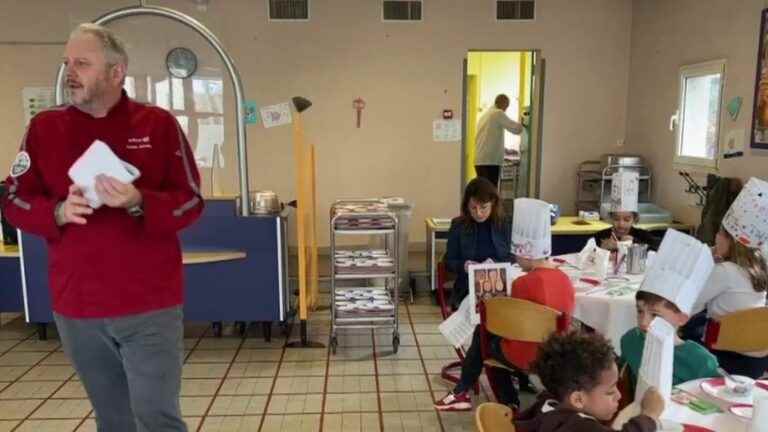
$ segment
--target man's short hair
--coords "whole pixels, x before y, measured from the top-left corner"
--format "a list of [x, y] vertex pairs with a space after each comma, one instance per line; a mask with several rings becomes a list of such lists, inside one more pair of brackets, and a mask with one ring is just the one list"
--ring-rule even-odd
[[494, 104], [496, 107], [500, 107], [503, 105], [509, 106], [510, 102], [510, 101], [509, 97], [504, 94], [498, 94], [495, 99]]
[[123, 64], [127, 66], [129, 60], [124, 42], [120, 38], [116, 36], [114, 32], [106, 27], [97, 24], [89, 23], [82, 23], [70, 35], [70, 39], [83, 35], [89, 35], [94, 37], [101, 43], [107, 63], [111, 65]]

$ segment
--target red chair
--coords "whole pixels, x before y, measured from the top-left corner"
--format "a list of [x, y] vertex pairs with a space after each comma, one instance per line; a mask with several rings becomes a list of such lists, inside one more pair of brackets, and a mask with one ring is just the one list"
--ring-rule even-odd
[[[441, 260], [437, 266], [437, 285], [436, 290], [438, 303], [440, 307], [441, 314], [443, 319], [447, 319], [453, 312], [449, 302], [450, 294], [445, 287], [450, 282], [448, 279], [448, 272], [444, 262]], [[446, 381], [454, 383], [458, 383], [464, 358], [463, 350], [458, 348], [454, 348], [459, 360], [451, 362], [441, 369], [441, 377]], [[474, 386], [474, 393], [479, 395], [479, 383]]]

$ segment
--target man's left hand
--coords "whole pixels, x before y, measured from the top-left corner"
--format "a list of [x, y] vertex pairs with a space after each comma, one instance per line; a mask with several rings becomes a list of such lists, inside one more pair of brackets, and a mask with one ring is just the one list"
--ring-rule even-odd
[[141, 204], [142, 200], [141, 193], [131, 183], [124, 183], [112, 177], [103, 174], [96, 177], [95, 189], [98, 196], [105, 205], [115, 208], [130, 208]]

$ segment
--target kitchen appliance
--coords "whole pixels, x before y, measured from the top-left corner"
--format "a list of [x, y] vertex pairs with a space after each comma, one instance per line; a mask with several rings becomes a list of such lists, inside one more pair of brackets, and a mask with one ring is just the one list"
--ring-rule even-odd
[[626, 262], [627, 263], [626, 270], [627, 274], [643, 274], [646, 269], [646, 263], [648, 248], [647, 244], [633, 244], [628, 248]]
[[270, 215], [279, 214], [282, 210], [282, 206], [278, 198], [277, 194], [272, 191], [266, 190], [259, 191], [250, 191], [250, 212], [253, 214]]

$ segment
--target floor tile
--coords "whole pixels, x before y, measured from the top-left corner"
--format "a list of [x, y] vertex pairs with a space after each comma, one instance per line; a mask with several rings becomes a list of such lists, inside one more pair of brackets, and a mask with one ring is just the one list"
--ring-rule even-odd
[[323, 394], [308, 394], [306, 395], [273, 395], [270, 400], [267, 409], [267, 414], [301, 414], [318, 413], [322, 412]]
[[30, 366], [35, 364], [44, 358], [48, 354], [45, 352], [19, 352], [11, 351], [0, 356], [0, 366]]
[[27, 382], [23, 381], [19, 381], [5, 388], [0, 394], [0, 399], [45, 399], [52, 395], [62, 383], [54, 381], [38, 381], [40, 382], [31, 381]]
[[[430, 432], [441, 432], [439, 420], [435, 412], [411, 412], [405, 413], [387, 412], [382, 415], [385, 432], [413, 432], [417, 431]], [[473, 427], [464, 430], [475, 430]], [[466, 415], [473, 417], [471, 414], [463, 413]]]
[[416, 338], [420, 346], [450, 346], [450, 344], [442, 334], [419, 334]]
[[[75, 432], [97, 432], [96, 424], [94, 418], [88, 418]], [[196, 431], [201, 421], [201, 417], [183, 417], [183, 419], [187, 425], [189, 432]]]
[[379, 375], [410, 375], [422, 372], [423, 368], [420, 360], [397, 360], [381, 359], [376, 361]]
[[444, 366], [451, 362], [451, 360], [428, 360], [424, 359], [424, 366], [428, 374], [432, 375], [433, 374], [440, 374]]
[[59, 340], [51, 339], [43, 341], [36, 338], [32, 338], [24, 341], [13, 348], [12, 351], [17, 352], [47, 352], [54, 351], [61, 347], [61, 344]]
[[366, 360], [362, 361], [338, 361], [330, 362], [329, 367], [329, 375], [332, 376], [365, 375], [375, 375], [375, 365], [373, 360]]
[[51, 397], [55, 398], [70, 399], [81, 399], [88, 398], [87, 394], [81, 382], [77, 381], [68, 381]]
[[212, 396], [182, 396], [180, 399], [181, 411], [183, 416], [203, 416], [210, 405], [210, 403], [213, 398]]
[[195, 338], [188, 338], [183, 340], [185, 350], [191, 350], [195, 348], [198, 344], [199, 339]]
[[413, 328], [414, 332], [418, 335], [425, 334], [440, 334], [438, 327], [438, 323], [414, 323]]
[[265, 416], [263, 426], [260, 432], [316, 432], [320, 430], [320, 414], [314, 414], [300, 415], [293, 414], [289, 415], [269, 415]]
[[216, 394], [216, 391], [221, 383], [221, 379], [182, 379], [181, 392], [181, 396], [212, 396]]
[[279, 361], [282, 355], [282, 349], [241, 349], [234, 361], [237, 362], [275, 362]]
[[225, 364], [184, 364], [182, 371], [182, 378], [222, 378], [227, 372], [229, 365]]
[[285, 351], [283, 361], [315, 361], [324, 360], [328, 354], [328, 348], [302, 348], [290, 349], [290, 348]]
[[200, 432], [251, 432], [258, 431], [261, 423], [261, 416], [247, 416], [225, 417], [207, 416], [203, 422]]
[[336, 354], [330, 356], [329, 358], [332, 362], [337, 361], [359, 361], [372, 360], [374, 357], [374, 353], [372, 348], [364, 347], [338, 347]]
[[375, 393], [359, 393], [355, 394], [326, 394], [325, 412], [336, 413], [365, 412], [378, 412], [378, 395]]
[[64, 381], [75, 375], [74, 367], [61, 365], [43, 365], [39, 366], [35, 366], [19, 379], [22, 381], [41, 381], [45, 380], [58, 381]]
[[324, 376], [326, 369], [326, 361], [315, 361], [313, 362], [283, 362], [280, 368], [278, 377], [305, 376]]
[[274, 362], [255, 362], [253, 363], [233, 363], [227, 375], [228, 378], [233, 377], [239, 378], [248, 377], [274, 377], [277, 373], [278, 363]]
[[398, 352], [394, 353], [391, 346], [377, 347], [377, 358], [388, 359], [416, 360], [421, 358], [419, 352], [418, 348], [415, 346], [405, 346], [399, 347]]
[[20, 344], [20, 341], [12, 340], [0, 340], [0, 354], [1, 354]]
[[72, 365], [68, 357], [63, 351], [57, 351], [52, 353], [47, 357], [40, 362], [40, 365]]
[[270, 393], [273, 382], [273, 378], [227, 378], [224, 381], [219, 391], [219, 395], [240, 395], [244, 396], [251, 395], [265, 395]]
[[230, 363], [235, 356], [236, 350], [199, 350], [195, 349], [187, 359], [187, 363]]
[[88, 415], [92, 408], [90, 402], [86, 399], [51, 399], [46, 401], [32, 414], [31, 418], [36, 419], [82, 419]]
[[441, 412], [440, 415], [445, 432], [462, 432], [475, 430], [474, 416], [470, 413], [464, 412]]
[[369, 376], [329, 376], [328, 380], [327, 389], [327, 393], [360, 393], [375, 392], [377, 391], [376, 382], [376, 377], [373, 375]]
[[267, 400], [267, 396], [216, 396], [208, 415], [212, 416], [223, 415], [262, 415], [266, 406]]
[[430, 392], [406, 393], [386, 393], [382, 392], [380, 395], [382, 412], [420, 411], [434, 411], [433, 404], [434, 402]]
[[0, 366], [0, 375], [3, 381], [13, 381], [18, 379], [26, 373], [30, 368], [30, 366]]
[[278, 377], [275, 383], [274, 394], [295, 394], [318, 393], [322, 393], [325, 385], [325, 377]]
[[15, 426], [19, 424], [21, 422], [18, 420], [0, 420], [0, 432], [11, 432]]
[[[201, 338], [195, 349], [202, 350], [236, 350], [243, 342], [243, 340], [239, 338]], [[192, 346], [187, 346], [185, 339], [185, 347], [191, 350]], [[195, 338], [193, 341], [197, 341]]]
[[0, 400], [0, 420], [11, 420], [18, 419], [20, 420], [25, 418], [43, 402], [40, 400]]
[[248, 338], [244, 340], [241, 349], [281, 349], [285, 344], [285, 339], [281, 337], [273, 337], [270, 342], [266, 342], [260, 337], [256, 338]]
[[380, 392], [418, 392], [429, 391], [429, 387], [427, 382], [427, 378], [423, 375], [380, 375], [379, 380]]
[[340, 414], [324, 414], [323, 429], [326, 432], [371, 432], [380, 430], [379, 413], [342, 413]]
[[75, 419], [73, 420], [28, 420], [22, 423], [16, 430], [16, 432], [71, 432], [75, 430], [81, 421], [80, 419]]
[[447, 346], [426, 346], [420, 347], [421, 357], [426, 360], [458, 360], [458, 356], [455, 350], [451, 347], [446, 345]]

